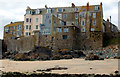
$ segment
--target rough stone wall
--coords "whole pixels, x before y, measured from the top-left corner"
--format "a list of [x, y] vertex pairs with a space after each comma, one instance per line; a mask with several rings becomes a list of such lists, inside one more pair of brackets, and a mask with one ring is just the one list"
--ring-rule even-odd
[[2, 57], [2, 46], [3, 48], [2, 43], [3, 43], [1, 39], [0, 40], [0, 60]]
[[[55, 39], [55, 43], [56, 49], [74, 49], [78, 47], [76, 47], [77, 41], [76, 42], [77, 35], [76, 37], [77, 33], [77, 30], [75, 26], [73, 26], [69, 27], [71, 26], [68, 27], [69, 31], [67, 32], [62, 32], [64, 31], [60, 32], [56, 32]], [[67, 39], [63, 39], [64, 34], [65, 35], [67, 36]], [[63, 28], [65, 28], [65, 27], [61, 27], [63, 31]]]
[[35, 45], [36, 41], [36, 37], [34, 36], [30, 36], [28, 37], [24, 37], [17, 39], [10, 39], [6, 41], [7, 49], [7, 51], [12, 52], [16, 51], [23, 52], [24, 52], [32, 50]]
[[78, 37], [78, 41], [80, 49], [85, 50], [99, 49], [102, 48], [102, 40], [103, 40], [102, 36], [102, 32], [91, 32], [90, 34], [90, 38], [87, 38], [87, 35], [84, 33], [80, 33]]

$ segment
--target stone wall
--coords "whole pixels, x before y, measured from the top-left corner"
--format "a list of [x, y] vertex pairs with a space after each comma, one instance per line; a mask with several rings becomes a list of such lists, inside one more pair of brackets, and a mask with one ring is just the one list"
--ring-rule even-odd
[[24, 37], [16, 39], [10, 39], [5, 41], [7, 42], [5, 42], [7, 46], [7, 51], [12, 52], [17, 51], [22, 52], [26, 52], [32, 50], [35, 45], [36, 41], [36, 37], [34, 36], [30, 36], [28, 37]]
[[0, 60], [2, 57], [2, 40], [0, 38]]

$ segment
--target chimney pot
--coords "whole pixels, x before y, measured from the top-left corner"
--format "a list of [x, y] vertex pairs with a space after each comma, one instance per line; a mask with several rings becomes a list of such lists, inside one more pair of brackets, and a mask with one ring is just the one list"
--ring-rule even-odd
[[76, 7], [75, 6], [74, 2], [73, 4], [72, 2], [72, 8]]
[[100, 4], [102, 7], [102, 2]]

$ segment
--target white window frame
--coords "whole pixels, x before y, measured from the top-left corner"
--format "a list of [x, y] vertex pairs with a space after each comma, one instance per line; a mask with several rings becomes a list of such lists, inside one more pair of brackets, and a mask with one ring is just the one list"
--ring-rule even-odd
[[[85, 26], [85, 20], [82, 20], [81, 25], [84, 26]], [[84, 21], [84, 25], [83, 23]]]
[[60, 28], [56, 28], [56, 32], [62, 32], [62, 29]]
[[94, 10], [98, 11], [99, 10], [99, 6], [95, 6]]
[[95, 31], [95, 29], [93, 28], [91, 28], [91, 31]]
[[64, 27], [63, 32], [69, 32], [69, 28], [65, 28]]
[[85, 27], [83, 27], [82, 30], [82, 32], [86, 32]]
[[93, 13], [93, 18], [96, 18], [96, 13]]
[[78, 26], [78, 22], [76, 20], [74, 23], [75, 26]]
[[75, 19], [78, 19], [78, 15], [79, 14], [75, 13]]

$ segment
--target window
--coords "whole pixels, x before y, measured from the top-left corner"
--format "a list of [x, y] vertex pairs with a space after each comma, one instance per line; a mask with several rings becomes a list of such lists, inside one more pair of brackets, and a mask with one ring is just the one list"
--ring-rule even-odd
[[92, 28], [91, 27], [91, 31], [94, 31], [96, 29]]
[[30, 10], [26, 10], [26, 14], [31, 14], [31, 11]]
[[21, 32], [19, 30], [17, 33], [17, 36], [21, 36]]
[[63, 18], [67, 18], [67, 14], [65, 14], [64, 13]]
[[13, 35], [16, 33], [12, 32]]
[[9, 32], [9, 27], [6, 27], [5, 30], [5, 32]]
[[17, 29], [19, 30], [19, 26], [21, 25], [17, 25]]
[[97, 25], [96, 24], [96, 20], [93, 20], [93, 26]]
[[49, 20], [49, 25], [51, 22], [51, 20]]
[[63, 39], [67, 39], [67, 35], [63, 35], [63, 37], [62, 35]]
[[62, 19], [62, 14], [57, 14], [57, 17], [60, 19]]
[[77, 12], [78, 10], [78, 8], [73, 8], [74, 12]]
[[78, 14], [76, 12], [75, 17], [75, 19], [78, 19]]
[[63, 31], [64, 32], [68, 32], [69, 29], [68, 28], [64, 28]]
[[93, 13], [93, 18], [96, 18], [96, 13]]
[[28, 25], [26, 25], [26, 29], [28, 29]]
[[82, 24], [82, 26], [85, 26], [85, 21], [83, 19]]
[[38, 25], [36, 25], [36, 29], [38, 29]]
[[95, 6], [95, 9], [93, 9], [97, 11], [101, 8], [99, 6]]
[[29, 18], [26, 18], [26, 22], [29, 22]]
[[57, 11], [58, 12], [62, 12], [62, 8], [58, 8]]
[[83, 9], [83, 11], [86, 11], [86, 9]]
[[82, 32], [85, 32], [85, 28], [82, 28]]
[[40, 14], [40, 10], [38, 8], [36, 11], [36, 14]]
[[47, 13], [52, 13], [52, 9], [47, 9]]
[[54, 20], [54, 23], [56, 23], [56, 20]]
[[83, 13], [82, 16], [82, 18], [85, 18], [85, 13]]
[[62, 29], [61, 28], [57, 28], [57, 32], [62, 32]]
[[15, 30], [15, 26], [13, 26], [14, 31]]
[[78, 22], [76, 20], [75, 22], [75, 26], [78, 26]]
[[30, 21], [31, 23], [31, 19], [30, 17]]
[[31, 30], [31, 24], [29, 27], [29, 30]]
[[38, 18], [36, 18], [36, 22], [38, 22]]
[[29, 34], [30, 33], [26, 32], [26, 36], [29, 36]]
[[62, 27], [63, 25], [63, 21], [60, 20], [60, 23]]

